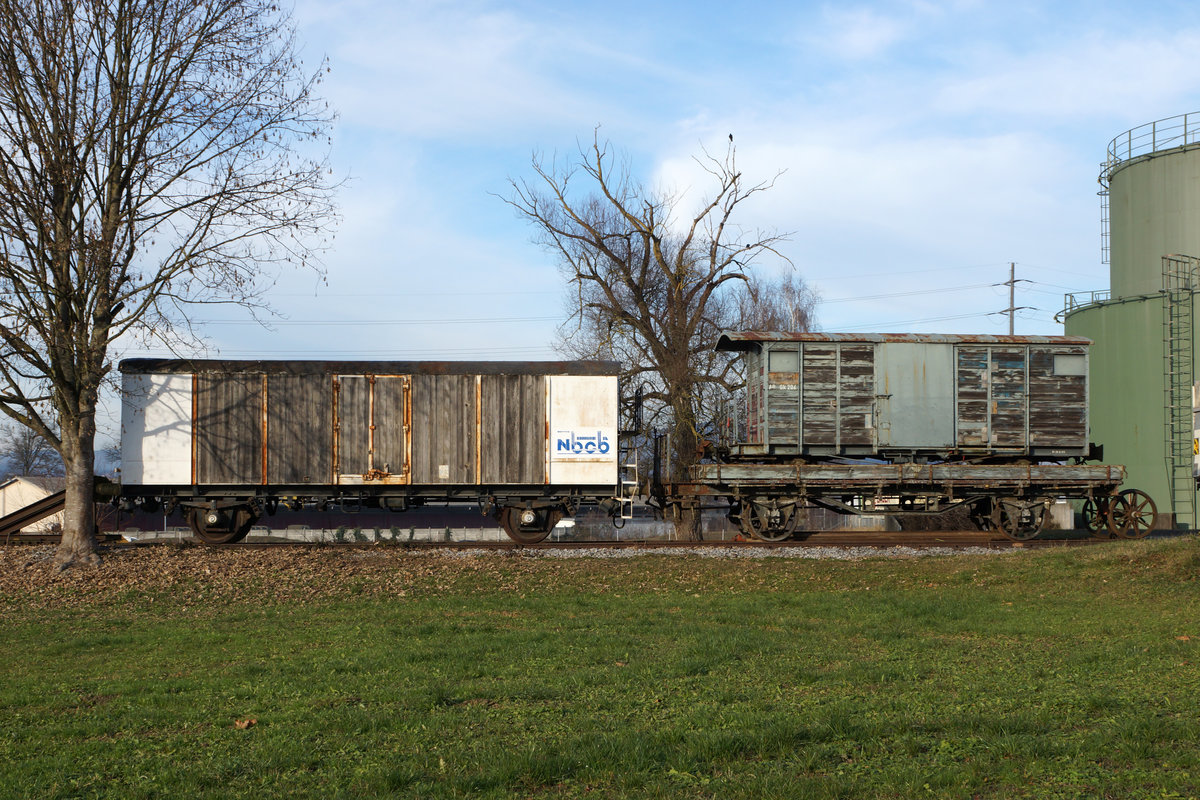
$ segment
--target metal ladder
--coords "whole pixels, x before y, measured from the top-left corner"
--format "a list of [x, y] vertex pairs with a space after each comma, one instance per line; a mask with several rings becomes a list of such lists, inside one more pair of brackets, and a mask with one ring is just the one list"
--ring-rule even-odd
[[1171, 507], [1177, 524], [1184, 521], [1188, 529], [1196, 528], [1197, 514], [1196, 491], [1193, 473], [1193, 387], [1195, 379], [1193, 358], [1194, 326], [1193, 298], [1200, 271], [1200, 259], [1188, 256], [1169, 255], [1162, 257], [1163, 296], [1164, 409], [1165, 413], [1164, 443]]
[[629, 520], [633, 518], [633, 509], [638, 489], [638, 467], [636, 458], [629, 460], [625, 460], [620, 467], [620, 495], [618, 499], [620, 503], [620, 517], [624, 520]]

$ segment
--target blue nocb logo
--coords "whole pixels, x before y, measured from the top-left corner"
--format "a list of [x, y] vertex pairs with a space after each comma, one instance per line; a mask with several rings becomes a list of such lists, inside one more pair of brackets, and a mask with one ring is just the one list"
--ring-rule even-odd
[[573, 431], [556, 431], [554, 455], [604, 455], [610, 452], [611, 447], [609, 438], [599, 431], [592, 434]]

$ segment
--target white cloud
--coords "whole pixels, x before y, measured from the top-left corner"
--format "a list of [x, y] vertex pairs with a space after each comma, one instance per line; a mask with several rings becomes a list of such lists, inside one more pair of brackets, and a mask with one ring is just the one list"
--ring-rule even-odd
[[332, 43], [329, 91], [346, 124], [437, 142], [448, 137], [487, 142], [536, 125], [564, 125], [574, 128], [581, 118], [593, 124], [613, 114], [612, 98], [599, 96], [564, 75], [573, 65], [628, 61], [627, 55], [593, 45], [580, 30], [555, 28], [551, 23], [480, 3], [403, 3], [381, 7], [373, 4], [345, 3], [341, 14], [304, 14], [310, 31]]
[[861, 6], [852, 8], [826, 8], [824, 15], [825, 26], [818, 31], [807, 34], [801, 38], [805, 43], [836, 59], [853, 60], [865, 60], [880, 56], [909, 35], [910, 23], [895, 16], [888, 16], [873, 9]]
[[1011, 114], [1026, 117], [1038, 116], [1050, 120], [1120, 114], [1144, 121], [1191, 110], [1178, 104], [1195, 103], [1195, 95], [1200, 89], [1200, 71], [1181, 68], [1181, 54], [1195, 52], [1200, 45], [1200, 33], [1186, 29], [1166, 38], [1122, 38], [1114, 34], [1087, 36], [1051, 49], [1026, 53], [994, 52], [965, 65], [966, 76], [943, 79], [930, 104], [939, 112], [958, 115]]

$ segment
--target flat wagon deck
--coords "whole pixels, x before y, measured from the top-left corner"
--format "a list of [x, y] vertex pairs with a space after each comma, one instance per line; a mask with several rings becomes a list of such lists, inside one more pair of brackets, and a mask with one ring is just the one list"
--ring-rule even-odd
[[1058, 498], [1083, 500], [1085, 521], [1092, 530], [1104, 526], [1117, 536], [1142, 536], [1154, 526], [1157, 517], [1152, 500], [1137, 490], [1118, 491], [1126, 470], [1117, 465], [1062, 464], [866, 463], [707, 463], [694, 466], [689, 482], [657, 484], [652, 490], [665, 504], [708, 505], [720, 500], [728, 504], [729, 515], [751, 536], [771, 542], [803, 535], [804, 507], [817, 506], [848, 514], [931, 515], [962, 507], [968, 509], [975, 524], [983, 530], [996, 530], [1018, 541], [1034, 537], [1045, 525], [1049, 505]]

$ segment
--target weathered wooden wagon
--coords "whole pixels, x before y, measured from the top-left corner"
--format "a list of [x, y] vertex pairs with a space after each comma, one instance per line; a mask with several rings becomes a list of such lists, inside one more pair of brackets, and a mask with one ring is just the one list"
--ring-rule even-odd
[[877, 457], [892, 461], [967, 459], [998, 461], [1077, 458], [1088, 456], [1088, 340], [1080, 337], [893, 334], [726, 332], [720, 338], [716, 349], [742, 353], [747, 383], [745, 441], [738, 444], [739, 454], [762, 456], [800, 456], [815, 460], [832, 457]]
[[123, 361], [122, 497], [127, 505], [182, 507], [196, 536], [215, 544], [240, 540], [263, 513], [272, 513], [281, 502], [380, 506], [396, 511], [431, 502], [478, 503], [484, 512], [494, 514], [510, 536], [519, 541], [538, 541], [582, 503], [604, 502], [612, 510], [618, 486], [618, 364], [607, 362], [363, 362], [171, 360], [134, 359]]
[[1102, 455], [1088, 440], [1088, 340], [1080, 337], [752, 332], [725, 332], [716, 349], [741, 353], [747, 379], [742, 423], [728, 427], [742, 432], [716, 460], [695, 466], [690, 481], [672, 484], [655, 477], [655, 492], [663, 504], [701, 505], [719, 498], [746, 534], [769, 541], [801, 535], [806, 506], [819, 506], [845, 514], [934, 515], [957, 507], [967, 508], [978, 527], [997, 530], [1015, 539], [1029, 539], [1041, 530], [1053, 498], [1082, 498], [1088, 527], [1106, 527], [1120, 536], [1142, 536], [1155, 525], [1156, 511], [1150, 498], [1138, 490], [1117, 491], [1125, 476], [1124, 467], [1082, 463]]

